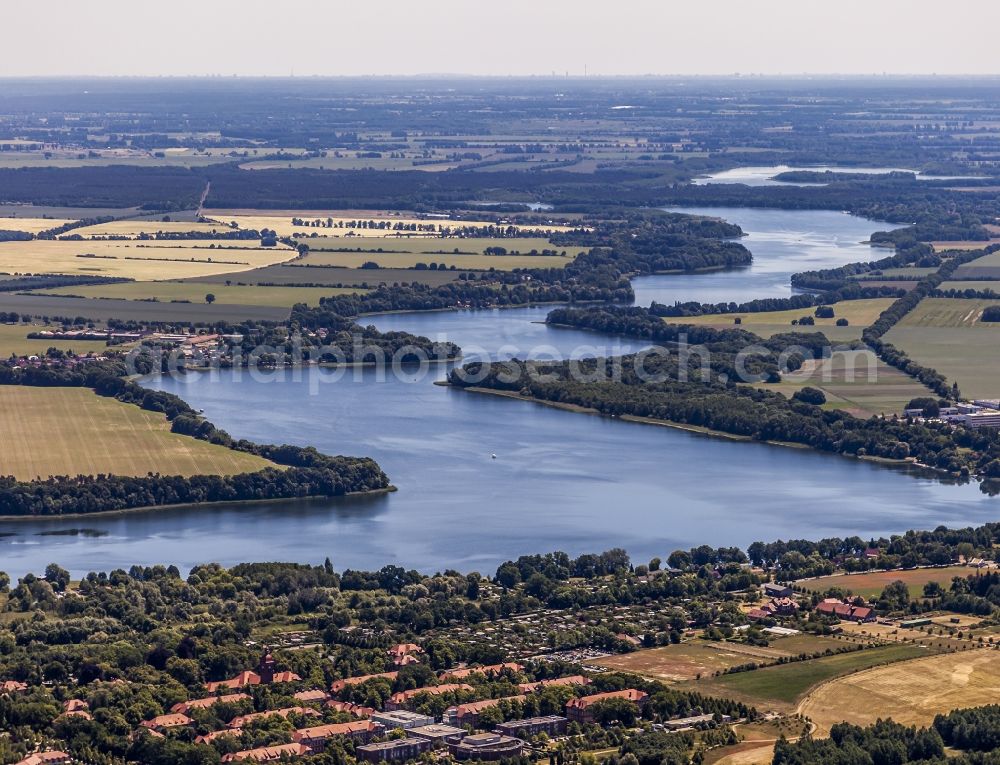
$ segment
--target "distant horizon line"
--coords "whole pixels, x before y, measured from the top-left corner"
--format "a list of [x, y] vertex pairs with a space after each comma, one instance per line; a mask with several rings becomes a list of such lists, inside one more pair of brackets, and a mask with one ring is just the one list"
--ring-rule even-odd
[[619, 80], [635, 79], [654, 80], [706, 79], [725, 80], [768, 80], [822, 79], [827, 80], [968, 79], [972, 80], [1000, 79], [1000, 71], [992, 73], [938, 73], [934, 72], [890, 73], [848, 73], [826, 72], [776, 73], [666, 73], [597, 74], [591, 73], [479, 74], [458, 73], [368, 74], [168, 74], [19, 74], [0, 76], [0, 82], [18, 80], [226, 80], [232, 79], [261, 80], [347, 80], [352, 79], [411, 80], [415, 79], [442, 80]]

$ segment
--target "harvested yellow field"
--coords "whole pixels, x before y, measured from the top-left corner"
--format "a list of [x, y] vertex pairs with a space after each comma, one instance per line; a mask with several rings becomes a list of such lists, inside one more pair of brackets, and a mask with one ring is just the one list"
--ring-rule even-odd
[[1000, 691], [1000, 657], [995, 649], [979, 649], [937, 655], [878, 667], [833, 680], [812, 691], [798, 707], [799, 713], [806, 715], [816, 723], [821, 734], [826, 734], [834, 723], [844, 721], [863, 726], [872, 724], [879, 718], [890, 718], [905, 725], [928, 726], [936, 715], [956, 709], [994, 703]]
[[986, 240], [967, 240], [965, 241], [937, 241], [929, 243], [936, 252], [940, 252], [950, 250], [963, 250], [963, 251], [984, 249], [995, 242]]
[[[341, 213], [326, 215], [307, 212], [278, 216], [271, 214], [253, 214], [231, 215], [223, 211], [212, 211], [206, 217], [223, 224], [234, 222], [242, 229], [260, 230], [265, 228], [275, 231], [280, 236], [299, 234], [307, 236], [312, 234], [341, 236], [350, 232], [356, 237], [371, 238], [433, 236], [441, 232], [463, 226], [495, 226], [497, 221], [488, 219], [465, 221], [434, 219], [421, 219], [412, 217], [387, 215], [363, 217], [346, 217]], [[569, 226], [551, 225], [521, 227], [547, 233], [571, 230]], [[292, 224], [292, 217], [300, 218], [305, 222], [320, 221], [324, 223], [332, 221], [333, 227]], [[430, 227], [422, 231], [395, 231], [391, 228], [396, 224]], [[387, 228], [358, 227], [352, 224], [385, 221]]]
[[73, 229], [68, 235], [78, 235], [88, 238], [98, 236], [122, 236], [134, 238], [138, 237], [142, 234], [154, 235], [158, 232], [169, 233], [180, 233], [195, 232], [202, 233], [223, 232], [227, 230], [231, 230], [229, 226], [218, 223], [206, 223], [175, 221], [132, 220], [120, 220]]
[[274, 464], [264, 459], [170, 432], [170, 424], [163, 415], [100, 396], [85, 388], [46, 388], [4, 385], [0, 390], [0, 475], [12, 475], [22, 480], [59, 475], [86, 475], [109, 474], [143, 476], [149, 472], [187, 476], [201, 474], [229, 475], [260, 470]]
[[144, 281], [178, 279], [244, 271], [288, 261], [295, 256], [295, 252], [283, 247], [246, 249], [207, 249], [208, 241], [202, 240], [207, 248], [195, 250], [191, 247], [162, 246], [148, 247], [138, 243], [115, 241], [37, 241], [0, 243], [0, 272], [15, 274], [75, 274], [123, 277]]
[[12, 218], [0, 218], [0, 230], [14, 231], [18, 231], [35, 234], [67, 224], [75, 221], [67, 219], [37, 218], [26, 218], [14, 217]]

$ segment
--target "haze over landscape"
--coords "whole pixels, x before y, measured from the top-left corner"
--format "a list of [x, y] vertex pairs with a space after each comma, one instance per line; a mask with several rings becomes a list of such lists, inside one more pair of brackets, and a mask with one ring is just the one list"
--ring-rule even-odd
[[[997, 66], [989, 55], [1000, 20], [998, 5], [980, 0], [954, 0], [946, 8], [931, 0], [842, 0], [835, 2], [704, 0], [695, 4], [630, 0], [610, 4], [594, 0], [541, 2], [510, 0], [497, 7], [463, 0], [384, 1], [375, 16], [367, 4], [289, 0], [277, 8], [264, 0], [179, 0], [142, 12], [140, 24], [130, 0], [96, 0], [88, 3], [58, 3], [58, 10], [46, 16], [44, 35], [8, 34], [0, 54], [0, 76], [179, 76], [397, 75], [456, 74], [502, 76], [589, 75], [852, 74], [996, 74]], [[38, 8], [16, 2], [3, 10], [7, 30], [26, 30], [38, 23]]]
[[1000, 5], [978, 1], [552, 2], [286, 3], [98, 0], [5, 7], [0, 62], [0, 765], [478, 765], [1000, 765], [1000, 70], [993, 55]]

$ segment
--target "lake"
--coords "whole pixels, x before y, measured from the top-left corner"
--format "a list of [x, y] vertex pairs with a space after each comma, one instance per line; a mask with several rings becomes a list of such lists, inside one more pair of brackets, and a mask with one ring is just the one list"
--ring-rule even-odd
[[827, 184], [820, 182], [800, 182], [775, 180], [773, 176], [790, 171], [803, 171], [881, 175], [897, 172], [914, 173], [917, 180], [937, 181], [970, 179], [976, 176], [949, 176], [929, 175], [910, 169], [896, 168], [851, 167], [823, 165], [815, 166], [798, 166], [777, 165], [773, 166], [756, 166], [740, 167], [703, 176], [692, 180], [693, 185], [734, 184], [741, 184], [749, 186], [822, 186]]
[[[440, 366], [424, 374], [379, 380], [374, 370], [295, 369], [262, 376], [236, 371], [147, 380], [148, 387], [175, 392], [231, 434], [259, 441], [313, 445], [325, 452], [374, 456], [400, 491], [373, 497], [166, 510], [76, 519], [0, 523], [0, 531], [17, 535], [0, 539], [0, 568], [16, 576], [56, 561], [76, 575], [134, 564], [173, 563], [184, 569], [205, 561], [283, 560], [320, 563], [328, 555], [337, 568], [378, 568], [388, 563], [429, 571], [451, 568], [491, 573], [499, 562], [523, 554], [561, 549], [573, 554], [622, 546], [638, 561], [700, 544], [744, 546], [755, 540], [859, 534], [864, 537], [940, 525], [962, 525], [995, 520], [997, 505], [973, 485], [955, 486], [865, 462], [797, 449], [734, 442], [682, 431], [560, 411], [545, 406], [434, 386], [447, 370]], [[744, 241], [755, 254], [754, 266], [734, 272], [636, 279], [637, 300], [739, 299], [788, 293], [787, 274], [805, 267], [824, 267], [866, 258], [861, 241], [884, 225], [836, 213], [799, 211], [713, 210], [750, 232]], [[547, 353], [553, 357], [634, 350], [642, 345], [543, 324], [549, 306], [501, 310], [396, 314], [365, 319], [382, 330], [400, 329], [457, 342], [471, 355], [505, 356]], [[38, 532], [77, 527], [99, 530], [105, 536], [38, 536]]]

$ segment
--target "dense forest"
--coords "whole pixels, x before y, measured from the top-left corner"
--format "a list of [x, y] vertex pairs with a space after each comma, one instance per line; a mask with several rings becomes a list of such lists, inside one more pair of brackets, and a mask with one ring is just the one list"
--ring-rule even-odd
[[[736, 377], [706, 382], [699, 358], [685, 381], [678, 379], [680, 369], [676, 352], [662, 351], [641, 358], [601, 359], [576, 362], [537, 363], [513, 361], [488, 364], [476, 362], [450, 372], [449, 383], [459, 387], [474, 387], [512, 393], [542, 401], [580, 406], [611, 416], [636, 416], [707, 429], [756, 440], [800, 444], [822, 451], [853, 456], [912, 461], [954, 474], [1000, 476], [1000, 434], [993, 430], [971, 431], [933, 423], [909, 423], [901, 420], [877, 418], [863, 420], [839, 411], [825, 411], [817, 406], [759, 389], [735, 384]], [[712, 353], [711, 371], [729, 368], [729, 362]], [[764, 355], [756, 372], [767, 377], [777, 370], [770, 370]], [[983, 491], [991, 490], [992, 484], [983, 483]]]

